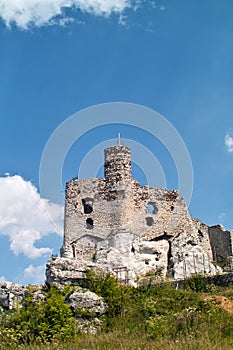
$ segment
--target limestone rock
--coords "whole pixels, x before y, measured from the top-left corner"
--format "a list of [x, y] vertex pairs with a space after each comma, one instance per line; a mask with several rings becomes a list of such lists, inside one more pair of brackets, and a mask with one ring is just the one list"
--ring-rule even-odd
[[92, 318], [91, 320], [89, 319], [79, 318], [78, 321], [77, 327], [80, 332], [86, 334], [97, 334], [98, 331], [100, 331], [102, 324], [103, 326], [103, 321], [98, 318]]
[[191, 234], [183, 232], [177, 237], [171, 241], [171, 248], [170, 252], [171, 256], [169, 263], [169, 268], [171, 276], [176, 279], [179, 278], [183, 279], [190, 276], [194, 274], [215, 274], [221, 272], [221, 268], [215, 265], [210, 261], [207, 253], [202, 247], [199, 243], [198, 238]]
[[71, 285], [77, 284], [85, 277], [85, 273], [88, 269], [96, 267], [94, 263], [87, 261], [83, 261], [73, 259], [56, 257], [52, 257], [47, 263], [46, 268], [46, 283], [50, 285], [51, 284], [58, 285], [56, 286], [62, 285], [73, 284]]
[[[65, 298], [66, 303], [70, 306], [73, 311], [74, 315], [77, 320], [77, 326], [78, 330], [85, 333], [89, 332], [95, 334], [102, 325], [102, 321], [98, 317], [107, 312], [108, 307], [103, 298], [88, 290], [78, 287], [74, 287], [74, 291]], [[40, 301], [43, 302], [46, 300], [46, 296], [43, 292], [44, 285], [34, 285], [24, 286], [8, 282], [2, 282], [0, 285], [0, 311], [16, 310], [22, 306], [25, 299], [29, 294], [32, 296], [32, 302], [36, 302]], [[64, 285], [60, 285], [56, 283], [57, 286], [60, 290], [64, 289]]]
[[56, 257], [49, 260], [47, 264], [46, 275], [46, 283], [51, 284], [80, 284], [80, 281], [85, 278], [85, 273], [88, 269], [101, 270], [111, 273], [117, 277], [121, 282], [130, 284], [136, 287], [138, 278], [143, 275], [152, 270], [157, 271], [162, 271], [163, 276], [165, 276], [167, 272], [167, 260], [169, 248], [169, 243], [165, 240], [154, 242], [140, 240], [132, 234], [128, 232], [116, 232], [111, 235], [105, 240], [98, 243], [96, 249], [95, 262], [91, 261]]
[[72, 309], [77, 311], [77, 309], [82, 316], [84, 315], [90, 317], [94, 317], [99, 316], [103, 314], [107, 311], [107, 306], [105, 302], [104, 304], [103, 298], [92, 292], [88, 290], [84, 290], [80, 288], [79, 289], [79, 290], [74, 292], [70, 295], [66, 301], [71, 307]]
[[27, 293], [27, 291], [25, 287], [20, 285], [5, 281], [0, 284], [0, 302], [2, 311], [16, 309], [21, 305]]

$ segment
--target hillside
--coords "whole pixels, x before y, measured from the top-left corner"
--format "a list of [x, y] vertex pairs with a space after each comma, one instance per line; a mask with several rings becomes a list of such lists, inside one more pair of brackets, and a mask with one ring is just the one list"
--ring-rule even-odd
[[[183, 288], [177, 289], [169, 283], [158, 283], [152, 286], [150, 282], [137, 288], [123, 285], [110, 275], [95, 277], [90, 272], [85, 287], [103, 297], [104, 301], [108, 306], [108, 311], [103, 315], [96, 318], [88, 311], [83, 309], [75, 310], [66, 303], [66, 297], [72, 293], [72, 287], [65, 287], [62, 291], [54, 287], [48, 288], [44, 287], [45, 301], [34, 301], [28, 297], [23, 307], [16, 310], [1, 314], [1, 328], [0, 349], [39, 349], [43, 350], [54, 349], [74, 350], [79, 349], [123, 349], [127, 350], [134, 349], [180, 349], [222, 349], [227, 350], [233, 348], [233, 287], [217, 287], [208, 283], [198, 275], [190, 278], [185, 281]], [[80, 319], [92, 322], [89, 325], [89, 334], [81, 332]]]

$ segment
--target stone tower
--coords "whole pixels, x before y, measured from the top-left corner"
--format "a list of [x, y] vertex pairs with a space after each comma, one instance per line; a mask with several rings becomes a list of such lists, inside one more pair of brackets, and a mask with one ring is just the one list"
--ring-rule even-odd
[[104, 150], [105, 159], [104, 162], [104, 179], [99, 179], [95, 178], [84, 180], [73, 179], [66, 184], [65, 220], [64, 231], [64, 244], [61, 251], [61, 255], [67, 257], [79, 257], [75, 247], [80, 246], [80, 238], [83, 241], [82, 237], [92, 237], [92, 241], [96, 244], [96, 240], [106, 239], [113, 228], [118, 229], [123, 229], [124, 223], [129, 216], [129, 209], [131, 206], [131, 164], [130, 149], [126, 146], [118, 144], [110, 147]]
[[110, 187], [113, 186], [120, 181], [125, 179], [130, 180], [131, 178], [131, 153], [129, 148], [123, 145], [116, 145], [118, 146], [113, 146], [108, 148], [104, 150], [105, 159], [104, 166], [104, 175], [106, 183], [106, 185]]
[[111, 272], [123, 270], [127, 272], [127, 278], [132, 284], [138, 276], [153, 270], [161, 270], [163, 275], [168, 274], [176, 279], [188, 276], [194, 273], [215, 273], [220, 270], [212, 264], [213, 256], [212, 242], [209, 227], [191, 217], [184, 201], [176, 190], [170, 190], [141, 186], [136, 179], [131, 178], [131, 153], [128, 147], [121, 144], [118, 138], [118, 144], [104, 150], [104, 178], [93, 178], [81, 180], [75, 178], [67, 182], [66, 189], [64, 234], [64, 241], [61, 251], [61, 257], [74, 261], [78, 264], [84, 264], [94, 266]]

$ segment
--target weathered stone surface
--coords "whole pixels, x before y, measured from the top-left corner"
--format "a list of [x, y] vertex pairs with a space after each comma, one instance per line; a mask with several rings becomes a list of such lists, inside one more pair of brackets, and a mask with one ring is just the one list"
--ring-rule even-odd
[[85, 277], [85, 273], [88, 269], [96, 267], [94, 263], [86, 261], [82, 261], [73, 259], [56, 257], [52, 257], [47, 263], [46, 268], [46, 283], [50, 285], [51, 284], [57, 285], [57, 286], [61, 285], [76, 284]]
[[208, 228], [209, 237], [210, 237], [211, 246], [213, 253], [214, 260], [223, 265], [224, 266], [231, 264], [233, 256], [233, 230], [225, 230], [223, 226], [221, 225], [216, 225]]
[[90, 317], [94, 317], [99, 316], [107, 312], [107, 306], [105, 302], [104, 304], [103, 298], [94, 293], [90, 291], [79, 288], [79, 289], [71, 294], [66, 301], [71, 307], [74, 310], [78, 310], [80, 315], [84, 315]]
[[96, 317], [96, 318], [89, 319], [79, 318], [78, 321], [77, 327], [80, 332], [86, 334], [97, 334], [98, 331], [100, 331], [103, 324], [103, 321], [100, 319]]
[[114, 275], [121, 281], [136, 286], [138, 278], [153, 269], [156, 271], [161, 270], [164, 277], [167, 272], [167, 263], [169, 247], [169, 243], [165, 240], [155, 242], [151, 242], [140, 240], [132, 234], [128, 232], [119, 232], [109, 236], [108, 239], [101, 241], [97, 246], [95, 262], [76, 259], [62, 258], [51, 258], [47, 264], [46, 275], [47, 279], [46, 282], [50, 284], [78, 284], [85, 277], [85, 273], [88, 269], [101, 270], [112, 273]]
[[135, 285], [139, 277], [152, 269], [156, 270], [162, 270], [165, 277], [167, 270], [166, 268], [169, 245], [167, 241], [150, 242], [142, 240], [129, 232], [117, 232], [117, 233], [110, 235], [108, 239], [97, 245], [97, 250], [95, 263], [98, 268], [112, 272], [117, 278], [123, 282]]
[[[105, 149], [105, 179], [96, 178], [83, 180], [74, 179], [68, 182], [66, 188], [65, 217], [64, 243], [61, 249], [61, 257], [73, 260], [80, 263], [63, 262], [59, 273], [59, 265], [62, 260], [55, 262], [48, 268], [47, 279], [52, 282], [66, 283], [70, 281], [78, 281], [84, 272], [86, 267], [102, 269], [113, 273], [122, 281], [135, 285], [139, 277], [151, 270], [162, 271], [163, 277], [167, 274], [176, 278], [188, 276], [194, 273], [215, 273], [219, 271], [212, 263], [213, 259], [218, 262], [223, 259], [227, 260], [232, 254], [231, 233], [218, 230], [217, 236], [215, 233], [216, 229], [212, 229], [198, 220], [193, 219], [189, 213], [186, 204], [177, 191], [141, 186], [131, 175], [130, 149], [122, 144]], [[218, 233], [222, 243], [221, 247], [217, 247]], [[224, 253], [224, 246], [229, 247]]]
[[42, 292], [43, 285], [24, 286], [17, 284], [16, 284], [9, 282], [3, 282], [1, 283], [0, 284], [0, 300], [1, 310], [4, 311], [8, 310], [17, 309], [22, 306], [22, 304], [24, 301], [26, 296], [30, 293], [32, 296], [32, 301], [41, 301], [45, 300], [45, 297]]
[[215, 265], [210, 261], [207, 253], [202, 247], [199, 243], [198, 237], [185, 232], [182, 232], [178, 237], [174, 238], [171, 242], [171, 248], [170, 252], [171, 256], [169, 262], [169, 267], [170, 275], [174, 278], [185, 278], [190, 276], [193, 274], [215, 274], [221, 272], [221, 268]]
[[[74, 291], [69, 295], [65, 297], [65, 301], [72, 309], [77, 320], [77, 327], [79, 331], [84, 332], [96, 333], [102, 324], [102, 321], [97, 318], [107, 312], [108, 307], [103, 298], [92, 292], [79, 287], [74, 287]], [[8, 282], [2, 282], [0, 285], [0, 311], [2, 312], [10, 310], [16, 310], [22, 306], [25, 299], [29, 294], [32, 298], [32, 302], [46, 302], [46, 297], [43, 285], [36, 285], [24, 286]], [[57, 287], [62, 290], [65, 287], [56, 283]]]

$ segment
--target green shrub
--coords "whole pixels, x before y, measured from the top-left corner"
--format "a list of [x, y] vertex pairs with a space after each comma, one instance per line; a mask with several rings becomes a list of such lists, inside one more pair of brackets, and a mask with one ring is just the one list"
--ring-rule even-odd
[[118, 282], [116, 278], [109, 273], [105, 274], [101, 272], [97, 275], [91, 270], [86, 271], [86, 279], [83, 285], [83, 287], [87, 288], [93, 292], [101, 296], [108, 305], [108, 316], [111, 317], [121, 314], [124, 308], [125, 301], [130, 293], [131, 288]]
[[1, 335], [1, 343], [7, 345], [8, 347], [24, 343], [29, 343], [33, 342], [40, 343], [54, 340], [55, 339], [66, 339], [71, 338], [74, 334], [74, 320], [71, 309], [65, 302], [62, 294], [56, 287], [52, 287], [45, 292], [46, 296], [46, 301], [42, 302], [32, 301], [32, 297], [29, 295], [26, 299], [22, 307], [15, 311], [11, 311], [1, 315], [1, 323], [0, 327]]
[[198, 293], [201, 292], [207, 292], [212, 293], [210, 292], [215, 292], [219, 289], [214, 285], [209, 283], [208, 282], [203, 276], [199, 275], [193, 275], [185, 280], [184, 283], [184, 288], [185, 288]]
[[[222, 309], [220, 305], [214, 298], [203, 297], [203, 291], [209, 291], [210, 286], [197, 275], [190, 279], [185, 289], [176, 289], [170, 284], [156, 284], [153, 288], [149, 286], [143, 286], [135, 288], [120, 284], [114, 277], [109, 274], [105, 275], [100, 273], [97, 277], [92, 271], [88, 271], [84, 286], [102, 296], [109, 306], [109, 310], [105, 318], [107, 327], [96, 336], [99, 342], [89, 335], [80, 335], [74, 342], [74, 319], [70, 309], [64, 300], [74, 289], [67, 286], [62, 292], [53, 287], [45, 291], [46, 297], [46, 302], [32, 302], [31, 296], [27, 298], [23, 308], [16, 311], [1, 315], [1, 326], [0, 349], [20, 349], [23, 343], [31, 343], [30, 349], [36, 349], [36, 344], [50, 342], [49, 349], [67, 349], [71, 350], [84, 349], [113, 349], [117, 347], [121, 349], [175, 349], [179, 350], [186, 349], [212, 349], [217, 343], [218, 349], [224, 350], [233, 348], [233, 316]], [[227, 293], [231, 296], [232, 291], [228, 288]], [[41, 346], [37, 349], [46, 349]], [[152, 345], [157, 343], [157, 347]]]

